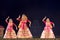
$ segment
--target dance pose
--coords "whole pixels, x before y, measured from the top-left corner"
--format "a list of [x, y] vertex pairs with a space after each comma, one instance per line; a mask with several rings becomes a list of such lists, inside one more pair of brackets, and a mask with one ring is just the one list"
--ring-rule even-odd
[[[41, 35], [41, 38], [55, 38], [54, 34], [52, 30], [52, 27], [54, 27], [54, 23], [49, 21], [51, 20], [48, 18], [47, 19], [45, 18], [47, 17], [43, 18], [43, 20], [42, 20], [45, 24], [44, 30], [43, 31]], [[45, 19], [47, 20], [45, 22]]]
[[[6, 31], [4, 37], [5, 38], [16, 38], [16, 34], [14, 30], [13, 31], [13, 26], [15, 26], [17, 30], [17, 26], [14, 24], [12, 19], [10, 19], [9, 18], [9, 15], [8, 17], [6, 20], [5, 20], [8, 25], [6, 29]], [[9, 22], [8, 23], [8, 18], [9, 20]]]
[[18, 26], [19, 30], [17, 34], [17, 37], [20, 38], [32, 38], [32, 35], [27, 25], [27, 22], [29, 22], [29, 26], [31, 26], [31, 20], [30, 22], [25, 14], [24, 13], [20, 19], [20, 16], [16, 19], [20, 21], [20, 22]]

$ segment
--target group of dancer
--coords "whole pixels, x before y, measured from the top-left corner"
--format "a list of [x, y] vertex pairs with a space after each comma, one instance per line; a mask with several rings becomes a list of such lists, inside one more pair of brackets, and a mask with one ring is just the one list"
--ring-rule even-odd
[[[27, 22], [29, 22], [29, 26], [31, 26], [31, 22], [25, 14], [22, 14], [22, 18], [19, 14], [19, 17], [17, 19], [19, 22], [19, 26], [18, 24], [19, 31], [18, 29], [17, 35], [15, 32], [13, 28], [14, 27], [16, 27], [17, 30], [17, 27], [15, 23], [14, 23], [12, 19], [9, 19], [9, 16], [7, 17], [5, 21], [6, 21], [7, 25], [8, 24], [3, 38], [33, 38], [33, 37], [27, 25]], [[42, 21], [45, 23], [45, 26], [40, 38], [55, 38], [54, 34], [52, 30], [52, 27], [54, 27], [54, 23], [52, 22], [50, 22], [49, 18], [44, 17]], [[45, 20], [46, 20], [46, 21], [45, 22]]]

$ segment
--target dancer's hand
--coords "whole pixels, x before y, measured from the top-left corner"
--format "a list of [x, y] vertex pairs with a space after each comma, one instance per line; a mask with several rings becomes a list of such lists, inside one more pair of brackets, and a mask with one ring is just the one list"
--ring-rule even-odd
[[31, 24], [29, 24], [29, 27], [31, 27]]
[[6, 19], [7, 21], [9, 19], [9, 15]]
[[46, 16], [45, 16], [42, 21], [44, 21], [46, 18]]
[[44, 19], [48, 18], [46, 17], [45, 15]]
[[53, 22], [53, 27], [55, 27], [55, 24]]
[[16, 26], [16, 31], [18, 29]]
[[19, 18], [15, 19], [18, 20], [19, 20]]
[[20, 14], [19, 17], [17, 18], [20, 18]]
[[8, 17], [9, 19], [9, 16]]
[[7, 21], [9, 18], [9, 16], [8, 16], [5, 21], [6, 21], [7, 24], [9, 22]]
[[17, 29], [18, 29], [16, 24], [15, 26], [17, 31]]
[[6, 19], [6, 22], [9, 18], [9, 15]]
[[30, 28], [31, 26], [31, 21], [29, 20], [28, 20]]
[[19, 20], [20, 16], [19, 14], [19, 17], [16, 19]]

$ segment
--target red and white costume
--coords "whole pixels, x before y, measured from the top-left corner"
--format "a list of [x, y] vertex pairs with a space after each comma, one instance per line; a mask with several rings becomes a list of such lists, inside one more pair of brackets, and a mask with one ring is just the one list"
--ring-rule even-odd
[[17, 34], [17, 37], [20, 38], [32, 38], [32, 35], [26, 23], [30, 20], [26, 20], [24, 21], [20, 21], [19, 26], [19, 30]]
[[41, 35], [41, 38], [55, 38], [54, 34], [51, 27], [52, 27], [53, 22], [47, 23], [45, 22], [47, 21], [42, 21], [46, 24], [45, 25], [44, 29]]
[[5, 34], [3, 38], [16, 38], [16, 34], [14, 30], [13, 31], [13, 27], [14, 23], [11, 24], [7, 22], [8, 24], [7, 28], [5, 32]]

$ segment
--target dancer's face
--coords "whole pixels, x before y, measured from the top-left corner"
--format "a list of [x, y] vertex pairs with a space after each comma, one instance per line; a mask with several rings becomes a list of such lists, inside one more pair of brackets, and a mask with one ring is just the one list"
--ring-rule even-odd
[[14, 21], [11, 19], [9, 19], [9, 23], [12, 23]]
[[49, 17], [48, 19], [47, 17], [46, 22], [50, 22]]
[[25, 17], [24, 13], [22, 16], [22, 19], [26, 18]]
[[27, 16], [23, 14], [22, 16], [22, 20], [27, 20]]

